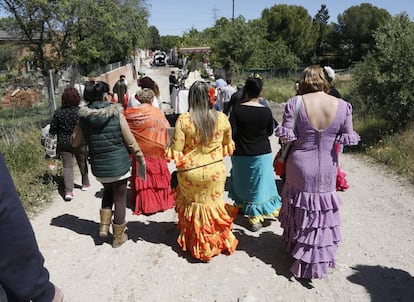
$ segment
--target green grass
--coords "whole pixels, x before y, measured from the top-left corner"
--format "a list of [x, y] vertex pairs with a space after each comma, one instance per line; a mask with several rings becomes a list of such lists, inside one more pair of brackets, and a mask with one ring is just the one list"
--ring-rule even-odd
[[414, 141], [413, 137], [414, 125], [412, 125], [402, 132], [391, 134], [386, 134], [374, 144], [370, 146], [366, 150], [366, 154], [380, 163], [385, 165], [398, 174], [407, 178], [410, 182], [414, 184]]
[[296, 94], [295, 87], [295, 83], [296, 79], [284, 78], [277, 78], [273, 79], [265, 79], [264, 82], [263, 95], [265, 99], [278, 103], [283, 103]]
[[41, 126], [47, 124], [51, 120], [51, 116], [49, 106], [46, 100], [43, 100], [39, 105], [29, 108], [6, 108], [0, 109], [0, 127], [5, 128], [17, 128], [22, 125], [35, 123]]
[[[44, 150], [40, 143], [40, 128], [34, 124], [27, 124], [22, 128], [0, 128], [0, 148], [16, 187], [17, 191], [28, 214], [32, 216], [45, 207], [52, 199], [53, 194], [57, 191], [57, 176], [52, 174], [49, 168], [50, 160], [44, 159]], [[55, 164], [59, 164], [56, 159]]]

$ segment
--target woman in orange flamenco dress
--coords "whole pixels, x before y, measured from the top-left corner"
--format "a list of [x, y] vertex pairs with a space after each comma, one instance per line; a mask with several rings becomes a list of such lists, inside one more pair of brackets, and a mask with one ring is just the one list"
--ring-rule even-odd
[[138, 215], [143, 214], [151, 214], [169, 209], [174, 207], [174, 200], [170, 185], [171, 178], [166, 159], [166, 149], [168, 141], [168, 133], [167, 131], [170, 126], [165, 116], [159, 109], [151, 105], [154, 97], [154, 93], [151, 89], [145, 88], [139, 92], [138, 97], [140, 103], [127, 108], [124, 112], [126, 119], [131, 130], [144, 155], [146, 163], [146, 179], [142, 179], [139, 175], [137, 162], [133, 159], [132, 164], [131, 189], [131, 202], [134, 207], [134, 214]]
[[201, 261], [206, 262], [222, 252], [233, 253], [236, 248], [238, 241], [232, 232], [233, 222], [238, 210], [231, 205], [225, 204], [223, 197], [226, 175], [226, 170], [223, 157], [227, 155], [231, 155], [234, 149], [231, 132], [231, 127], [226, 115], [211, 108], [207, 83], [200, 81], [196, 81], [189, 90], [189, 112], [181, 114], [177, 121], [171, 145], [167, 153], [168, 158], [175, 161], [177, 171], [178, 185], [175, 191], [175, 208], [178, 215], [178, 226], [180, 233], [177, 240], [183, 251], [189, 251], [193, 257]]

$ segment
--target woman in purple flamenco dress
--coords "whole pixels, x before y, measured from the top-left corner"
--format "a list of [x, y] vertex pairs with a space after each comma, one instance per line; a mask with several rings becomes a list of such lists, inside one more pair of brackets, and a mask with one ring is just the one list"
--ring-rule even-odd
[[[339, 207], [342, 202], [336, 191], [336, 176], [338, 168], [338, 157], [333, 146], [335, 142], [345, 145], [356, 145], [360, 139], [359, 135], [353, 131], [352, 116], [352, 106], [343, 100], [329, 95], [329, 84], [325, 77], [322, 69], [318, 66], [309, 66], [304, 70], [299, 83], [299, 95], [289, 99], [286, 105], [282, 123], [276, 130], [276, 136], [280, 137], [281, 142], [293, 141], [286, 164], [286, 178], [282, 192], [282, 206], [279, 218], [283, 232], [282, 238], [287, 250], [294, 258], [294, 262], [290, 270], [295, 277], [302, 279], [327, 278], [328, 268], [335, 268], [335, 257], [338, 246], [341, 239]], [[296, 102], [299, 97], [303, 98], [296, 119], [295, 129], [293, 129]]]

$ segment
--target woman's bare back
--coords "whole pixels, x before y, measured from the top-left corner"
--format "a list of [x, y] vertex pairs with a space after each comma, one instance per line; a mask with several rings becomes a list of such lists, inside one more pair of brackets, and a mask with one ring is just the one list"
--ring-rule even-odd
[[330, 126], [334, 119], [337, 113], [338, 107], [338, 99], [323, 92], [317, 92], [313, 93], [309, 93], [302, 96], [303, 101], [305, 109], [309, 122], [314, 129], [318, 130], [322, 130], [326, 129]]

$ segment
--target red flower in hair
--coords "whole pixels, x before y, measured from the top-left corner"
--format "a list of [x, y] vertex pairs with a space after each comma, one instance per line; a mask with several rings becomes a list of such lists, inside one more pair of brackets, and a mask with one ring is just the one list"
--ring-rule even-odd
[[210, 85], [208, 92], [210, 100], [210, 105], [213, 106], [214, 106], [215, 102], [215, 88], [211, 86]]

